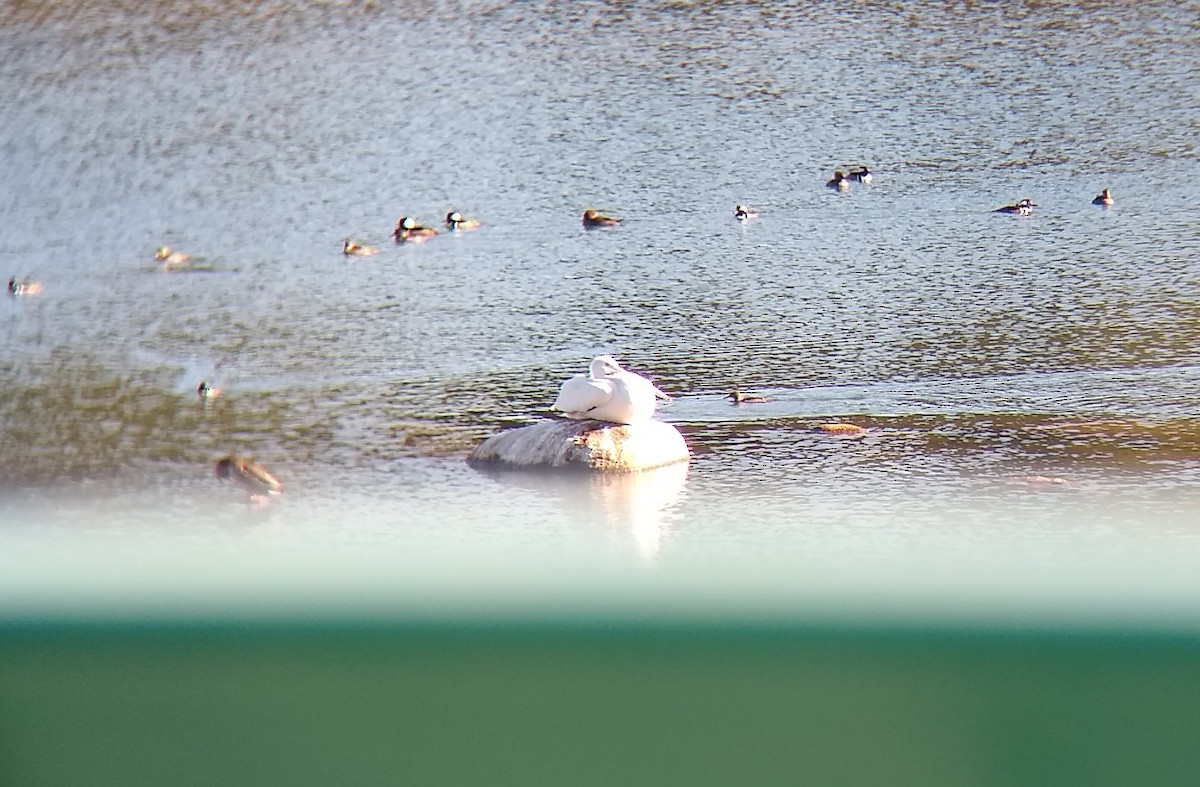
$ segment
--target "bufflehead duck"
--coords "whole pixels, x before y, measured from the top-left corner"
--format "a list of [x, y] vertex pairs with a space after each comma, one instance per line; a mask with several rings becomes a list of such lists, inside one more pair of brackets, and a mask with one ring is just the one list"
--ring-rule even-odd
[[866, 166], [862, 166], [849, 171], [847, 176], [850, 180], [866, 184], [870, 184], [874, 178]]
[[459, 211], [451, 211], [446, 214], [445, 221], [448, 228], [452, 230], [468, 230], [480, 227], [480, 222], [475, 219], [465, 218]]
[[350, 239], [346, 238], [343, 243], [343, 254], [347, 256], [369, 256], [378, 253], [378, 249], [373, 247], [365, 246], [361, 245]]
[[8, 293], [13, 296], [17, 296], [34, 295], [42, 291], [43, 285], [39, 282], [34, 281], [27, 276], [18, 282], [15, 276], [10, 278], [8, 285]]
[[616, 218], [604, 215], [593, 209], [589, 208], [584, 211], [582, 218], [582, 222], [585, 227], [601, 227], [618, 226], [622, 220]]
[[836, 170], [832, 179], [827, 182], [826, 187], [843, 191], [849, 189], [850, 183], [845, 174], [840, 170]]
[[165, 267], [170, 267], [183, 265], [189, 262], [190, 257], [187, 253], [174, 251], [168, 246], [161, 246], [155, 250], [154, 259], [163, 263]]
[[1016, 214], [1024, 216], [1028, 216], [1032, 214], [1032, 209], [1037, 205], [1027, 198], [1021, 200], [1016, 203], [996, 209], [993, 212]]
[[397, 242], [414, 241], [423, 241], [438, 234], [436, 229], [418, 224], [415, 219], [406, 216], [399, 219], [393, 231], [393, 236]]

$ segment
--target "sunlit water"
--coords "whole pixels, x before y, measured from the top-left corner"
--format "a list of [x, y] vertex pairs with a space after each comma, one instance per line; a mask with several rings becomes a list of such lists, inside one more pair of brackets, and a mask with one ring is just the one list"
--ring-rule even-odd
[[[277, 4], [196, 8], [7, 4], [0, 13], [0, 89], [7, 101], [0, 133], [0, 273], [43, 281], [43, 293], [0, 301], [0, 509], [9, 556], [42, 557], [62, 571], [62, 548], [165, 547], [164, 566], [198, 553], [405, 555], [430, 548], [449, 564], [460, 549], [687, 566], [824, 565], [843, 589], [871, 576], [884, 594], [925, 583], [936, 565], [971, 586], [975, 561], [998, 552], [1016, 558], [1000, 573], [1081, 576], [1094, 591], [1116, 570], [1160, 579], [1200, 549], [1199, 364], [1199, 6], [1173, 3], [895, 8], [892, 4], [828, 3], [789, 8], [742, 4], [406, 4], [404, 8]], [[676, 395], [660, 414], [683, 430], [695, 455], [690, 465], [639, 479], [568, 479], [476, 472], [462, 461], [473, 444], [495, 430], [543, 418], [560, 382], [606, 351]], [[256, 455], [285, 482], [284, 498], [258, 510], [211, 476], [212, 460], [230, 451]], [[451, 207], [484, 222], [480, 230], [395, 246], [388, 233], [401, 214], [436, 224]], [[840, 194], [823, 186], [834, 169], [862, 163], [875, 170], [875, 182]], [[197, 257], [196, 269], [165, 271], [152, 258], [164, 243]], [[623, 216], [620, 229], [585, 232], [578, 219], [586, 206]], [[376, 257], [343, 258], [345, 236], [381, 247]], [[867, 427], [860, 439], [816, 432], [828, 420]], [[1025, 196], [1039, 204], [1031, 218], [990, 212]], [[773, 401], [734, 407], [723, 397], [736, 386]], [[194, 394], [201, 379], [224, 389], [208, 404]], [[739, 201], [762, 212], [744, 225], [731, 216]], [[1117, 199], [1107, 210], [1090, 202], [1106, 186]], [[1155, 583], [1127, 580], [1130, 594]]]

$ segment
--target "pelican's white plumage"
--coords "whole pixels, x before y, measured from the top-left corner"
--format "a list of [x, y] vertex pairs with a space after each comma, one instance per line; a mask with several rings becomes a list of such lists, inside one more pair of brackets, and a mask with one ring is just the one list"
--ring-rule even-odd
[[631, 424], [651, 419], [654, 413], [657, 398], [670, 399], [648, 379], [623, 369], [611, 356], [603, 355], [592, 360], [589, 375], [576, 375], [564, 382], [552, 407], [571, 419], [593, 419], [623, 424]]

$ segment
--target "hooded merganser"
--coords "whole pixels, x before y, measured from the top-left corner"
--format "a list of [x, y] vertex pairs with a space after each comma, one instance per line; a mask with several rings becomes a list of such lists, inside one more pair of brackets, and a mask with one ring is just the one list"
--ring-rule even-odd
[[744, 221], [758, 217], [758, 212], [751, 208], [739, 204], [735, 206], [734, 215], [737, 220]]

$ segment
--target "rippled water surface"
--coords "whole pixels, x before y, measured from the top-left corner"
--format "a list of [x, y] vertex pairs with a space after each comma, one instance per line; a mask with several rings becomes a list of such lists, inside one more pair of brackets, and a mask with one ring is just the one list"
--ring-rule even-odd
[[[42, 293], [0, 301], [0, 512], [10, 537], [86, 533], [120, 541], [211, 544], [315, 542], [389, 549], [415, 542], [534, 544], [669, 558], [673, 554], [927, 555], [951, 542], [971, 551], [1000, 547], [1068, 560], [1080, 544], [1109, 553], [1191, 554], [1200, 543], [1200, 356], [1200, 114], [1200, 6], [1195, 3], [979, 4], [570, 3], [121, 5], [0, 4], [0, 92], [8, 99], [0, 132], [0, 273], [42, 281]], [[684, 432], [695, 454], [690, 466], [642, 479], [565, 480], [477, 473], [462, 461], [474, 443], [499, 429], [545, 417], [560, 382], [606, 351], [676, 396], [660, 413]], [[231, 450], [258, 456], [286, 485], [280, 504], [252, 511], [211, 476], [212, 459]], [[388, 235], [401, 214], [437, 224], [452, 207], [483, 222], [480, 229], [397, 246]], [[842, 194], [824, 187], [834, 169], [867, 163], [876, 179]], [[583, 231], [578, 216], [590, 206], [625, 218], [614, 230]], [[191, 269], [166, 270], [152, 258], [161, 244], [193, 254]], [[867, 427], [860, 439], [817, 433], [828, 420]], [[773, 400], [735, 408], [723, 397], [736, 386]], [[345, 236], [381, 248], [374, 257], [343, 258]], [[991, 212], [1026, 196], [1039, 205], [1029, 218]], [[194, 394], [201, 379], [224, 389], [207, 405]], [[735, 202], [762, 212], [744, 225], [732, 219]], [[1114, 207], [1090, 204], [1108, 186]]]

